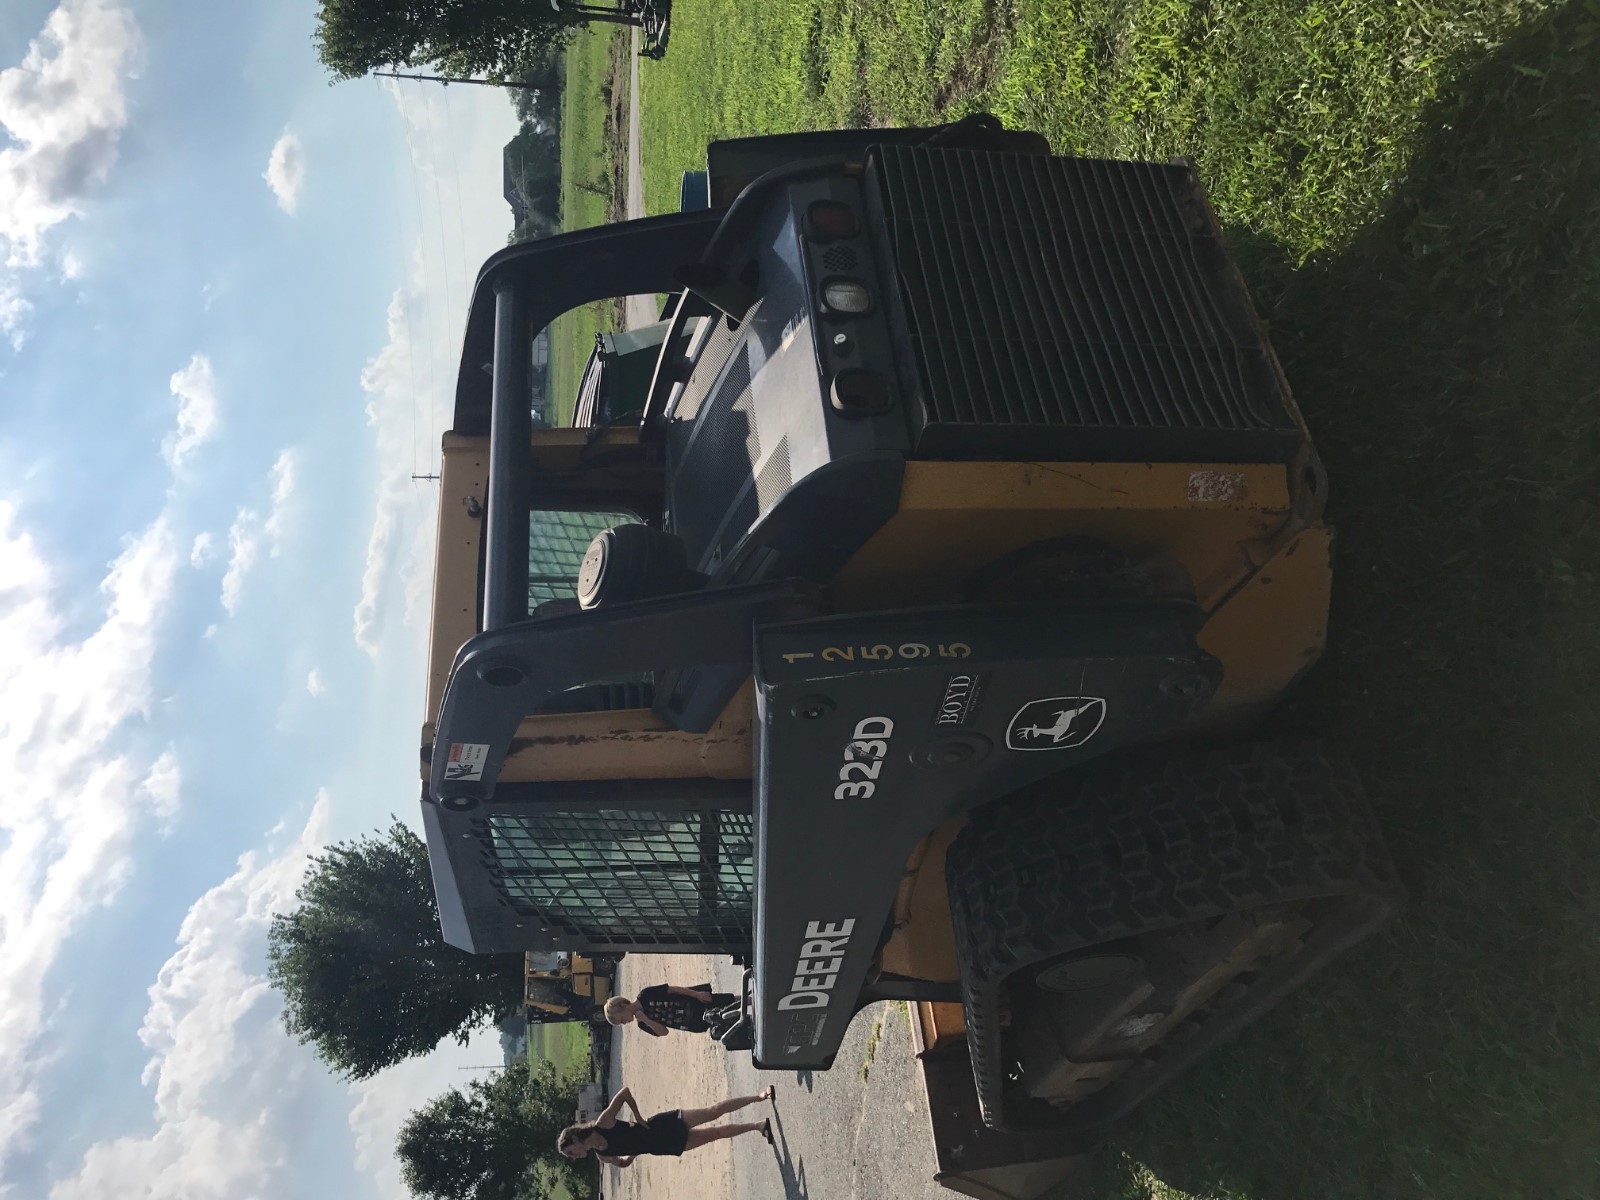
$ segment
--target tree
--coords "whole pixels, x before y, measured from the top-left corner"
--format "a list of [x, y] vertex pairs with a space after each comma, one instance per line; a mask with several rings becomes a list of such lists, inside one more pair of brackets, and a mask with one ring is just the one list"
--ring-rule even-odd
[[361, 77], [378, 68], [434, 66], [447, 75], [500, 77], [516, 65], [548, 59], [551, 49], [565, 43], [576, 27], [573, 22], [558, 19], [548, 0], [320, 0], [314, 42], [321, 60], [338, 80]]
[[559, 141], [553, 130], [524, 123], [517, 134], [504, 148], [503, 152], [507, 173], [530, 214], [536, 214], [553, 227], [560, 215], [561, 170]]
[[311, 1043], [325, 1063], [351, 1078], [363, 1079], [410, 1056], [426, 1054], [448, 1035], [465, 1042], [474, 1027], [519, 1009], [523, 963], [519, 955], [475, 955], [447, 945], [442, 939], [424, 842], [397, 821], [386, 833], [334, 845], [313, 858], [306, 879], [296, 894], [297, 910], [273, 916], [268, 939], [269, 978], [285, 997], [284, 1026], [303, 1043]]
[[556, 45], [542, 50], [529, 57], [518, 58], [503, 65], [504, 79], [531, 86], [511, 90], [511, 100], [519, 122], [553, 129], [558, 125], [565, 67], [562, 46]]
[[558, 222], [540, 213], [531, 212], [528, 218], [514, 227], [507, 239], [507, 245], [514, 245], [551, 236], [560, 231]]
[[574, 1163], [560, 1155], [555, 1146], [559, 1131], [572, 1121], [580, 1078], [560, 1072], [547, 1060], [530, 1071], [518, 1063], [484, 1080], [472, 1081], [465, 1092], [454, 1088], [412, 1114], [401, 1128], [395, 1147], [406, 1185], [414, 1195], [432, 1200], [512, 1200], [553, 1195], [558, 1181], [575, 1197], [592, 1195], [597, 1172], [591, 1163]]

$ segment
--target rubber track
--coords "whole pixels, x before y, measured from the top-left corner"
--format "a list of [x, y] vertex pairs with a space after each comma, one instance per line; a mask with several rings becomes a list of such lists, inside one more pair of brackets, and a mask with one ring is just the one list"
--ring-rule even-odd
[[1387, 918], [1401, 897], [1394, 869], [1353, 765], [1345, 757], [1313, 744], [1254, 744], [1183, 756], [1109, 773], [1060, 777], [979, 810], [953, 844], [947, 859], [947, 882], [960, 965], [968, 1045], [984, 1123], [1004, 1129], [1004, 1054], [1000, 1022], [1004, 980], [1019, 969], [1097, 944], [1275, 904], [1326, 897], [1345, 897], [1309, 935], [1302, 951], [1268, 970], [1232, 1005], [1202, 1023], [1190, 1021], [1122, 1080], [1060, 1115], [1063, 1124], [1098, 1125], [1125, 1113], [1203, 1053], [1258, 1016]]

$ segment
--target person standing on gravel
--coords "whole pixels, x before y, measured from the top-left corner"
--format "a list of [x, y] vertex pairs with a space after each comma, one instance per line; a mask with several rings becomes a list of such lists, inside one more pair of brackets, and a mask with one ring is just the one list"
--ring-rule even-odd
[[[770, 1085], [757, 1095], [733, 1098], [708, 1107], [679, 1109], [654, 1114], [646, 1120], [627, 1086], [620, 1089], [593, 1123], [572, 1125], [562, 1130], [558, 1138], [558, 1151], [570, 1159], [581, 1159], [593, 1152], [602, 1163], [618, 1167], [628, 1167], [638, 1155], [679, 1156], [700, 1146], [749, 1132], [761, 1132], [770, 1145], [773, 1140], [770, 1120], [709, 1126], [710, 1121], [756, 1103], [774, 1100], [774, 1088]], [[616, 1118], [624, 1103], [633, 1111], [634, 1123]]]
[[661, 984], [642, 989], [635, 1000], [615, 995], [604, 1003], [604, 1015], [612, 1026], [621, 1026], [636, 1022], [641, 1029], [654, 1036], [664, 1036], [672, 1029], [696, 1033], [710, 1033], [715, 1030], [708, 1017], [734, 1004], [737, 998], [729, 993], [715, 993], [710, 982], [690, 988]]

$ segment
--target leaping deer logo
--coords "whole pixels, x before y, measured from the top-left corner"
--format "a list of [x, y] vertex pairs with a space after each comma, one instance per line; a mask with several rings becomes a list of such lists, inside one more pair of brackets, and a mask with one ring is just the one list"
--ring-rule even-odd
[[1077, 717], [1094, 707], [1093, 703], [1081, 705], [1075, 708], [1064, 709], [1054, 714], [1054, 723], [1049, 726], [1032, 725], [1019, 728], [1017, 732], [1034, 739], [1048, 738], [1053, 743], [1059, 743], [1072, 729], [1073, 724]]
[[1032, 701], [1019, 710], [1013, 718], [1007, 732], [1007, 747], [1016, 750], [1040, 750], [1067, 749], [1083, 744], [1097, 732], [1105, 717], [1106, 707], [1104, 698], [1079, 696], [1052, 698]]

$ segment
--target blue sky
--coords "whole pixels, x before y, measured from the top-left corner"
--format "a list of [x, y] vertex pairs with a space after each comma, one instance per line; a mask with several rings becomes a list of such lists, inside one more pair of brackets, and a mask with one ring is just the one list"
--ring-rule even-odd
[[281, 1033], [277, 1000], [262, 978], [266, 920], [289, 902], [310, 851], [401, 817], [414, 823], [434, 493], [408, 476], [431, 469], [446, 419], [460, 325], [475, 268], [511, 229], [500, 191], [499, 148], [515, 131], [507, 97], [490, 89], [328, 82], [312, 50], [310, 0], [7, 0], [0, 8], [0, 767], [10, 776], [0, 806], [0, 1157], [0, 1197], [402, 1197], [391, 1151], [395, 1128], [411, 1108], [464, 1077], [456, 1068], [499, 1058], [492, 1038], [401, 1066], [365, 1086], [345, 1085]]

